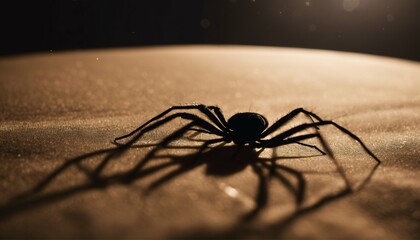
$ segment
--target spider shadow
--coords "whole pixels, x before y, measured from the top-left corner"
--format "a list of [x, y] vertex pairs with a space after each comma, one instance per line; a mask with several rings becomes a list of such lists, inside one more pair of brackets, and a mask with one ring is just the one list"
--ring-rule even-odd
[[[200, 166], [205, 166], [205, 175], [222, 177], [236, 174], [250, 166], [258, 178], [258, 186], [255, 197], [255, 206], [252, 210], [240, 217], [236, 224], [227, 230], [222, 232], [209, 231], [205, 229], [201, 229], [192, 232], [186, 235], [176, 236], [171, 236], [175, 238], [198, 239], [235, 239], [255, 235], [255, 237], [261, 236], [260, 233], [269, 238], [275, 238], [290, 225], [298, 219], [323, 207], [331, 203], [361, 190], [368, 183], [380, 164], [374, 165], [365, 178], [361, 182], [356, 189], [352, 189], [347, 186], [342, 189], [322, 196], [309, 205], [303, 206], [307, 184], [303, 171], [299, 171], [287, 166], [277, 163], [276, 160], [298, 159], [315, 157], [324, 155], [294, 156], [286, 156], [267, 158], [260, 157], [260, 152], [251, 147], [245, 146], [239, 147], [235, 145], [226, 146], [222, 145], [216, 147], [210, 148], [206, 151], [198, 154], [194, 153], [182, 156], [176, 154], [156, 155], [155, 158], [166, 158], [178, 165], [178, 168], [160, 177], [151, 183], [146, 190], [147, 194], [175, 178]], [[278, 221], [267, 225], [262, 229], [255, 230], [252, 226], [252, 220], [256, 218], [267, 206], [269, 194], [268, 189], [268, 182], [274, 179], [278, 180], [293, 196], [296, 209], [294, 212]], [[296, 178], [298, 184], [294, 184], [281, 172], [286, 172]]]
[[[323, 196], [316, 201], [306, 206], [301, 205], [304, 195], [304, 190], [297, 192], [295, 196], [296, 204], [296, 210], [290, 214], [278, 220], [257, 228], [251, 224], [249, 216], [252, 218], [266, 205], [260, 201], [260, 208], [258, 207], [251, 212], [243, 220], [245, 221], [239, 221], [235, 224], [219, 231], [210, 231], [206, 229], [198, 228], [186, 234], [172, 236], [171, 238], [178, 239], [231, 239], [254, 238], [261, 238], [272, 239], [283, 238], [282, 234], [296, 221], [334, 202], [358, 192], [364, 188], [370, 181], [380, 164], [375, 164], [373, 167], [355, 190], [347, 187], [335, 192]], [[306, 184], [305, 180], [299, 184], [303, 184], [303, 190]], [[287, 187], [289, 183], [285, 181], [282, 183]], [[263, 190], [261, 186], [259, 191]], [[262, 199], [257, 198], [257, 201]]]
[[[148, 144], [127, 146], [125, 145], [93, 151], [76, 157], [65, 162], [39, 182], [31, 189], [16, 196], [11, 199], [4, 205], [0, 207], [0, 220], [4, 220], [13, 215], [24, 212], [31, 209], [40, 207], [57, 202], [81, 193], [96, 189], [102, 189], [115, 184], [130, 184], [135, 181], [156, 173], [170, 167], [177, 166], [176, 170], [160, 177], [149, 185], [144, 193], [149, 194], [161, 186], [173, 179], [199, 166], [205, 165], [206, 169], [206, 175], [219, 176], [226, 176], [234, 174], [243, 170], [248, 166], [256, 166], [259, 162], [258, 152], [251, 148], [246, 147], [240, 148], [233, 146], [222, 146], [212, 147], [203, 152], [195, 152], [185, 155], [170, 154], [168, 155], [147, 155], [139, 161], [138, 165], [144, 165], [151, 160], [155, 159], [164, 158], [168, 160], [147, 168], [139, 169], [138, 166], [126, 171], [110, 174], [103, 176], [97, 173], [112, 161], [122, 156], [130, 149], [135, 149], [152, 147], [156, 151], [168, 149], [199, 149], [201, 146], [161, 146], [159, 144]], [[88, 181], [72, 186], [62, 188], [52, 191], [46, 191], [50, 185], [52, 185], [57, 178], [66, 173], [69, 169], [75, 167], [87, 177]], [[259, 184], [258, 194], [256, 200], [256, 208], [249, 214], [247, 218], [251, 218], [262, 209], [266, 202], [267, 197], [266, 194], [265, 184], [263, 182]], [[82, 164], [90, 159], [103, 156], [100, 161], [94, 169], [87, 168]], [[256, 171], [261, 182], [264, 177], [260, 171]]]
[[[244, 219], [252, 219], [266, 205], [267, 199], [266, 178], [263, 174], [261, 167], [266, 164], [261, 162], [258, 152], [249, 147], [225, 146], [209, 147], [204, 151], [200, 151], [203, 145], [179, 146], [170, 146], [163, 140], [157, 144], [127, 145], [119, 145], [115, 147], [98, 150], [83, 154], [67, 161], [49, 174], [44, 179], [40, 181], [31, 189], [12, 198], [4, 205], [0, 207], [0, 220], [5, 219], [10, 216], [31, 209], [47, 205], [93, 189], [105, 188], [115, 184], [130, 184], [134, 181], [156, 173], [166, 168], [174, 166], [178, 166], [176, 170], [159, 178], [148, 186], [145, 192], [147, 194], [173, 179], [201, 165], [206, 165], [206, 174], [216, 176], [225, 176], [234, 174], [243, 170], [248, 166], [252, 166], [253, 170], [257, 175], [260, 183], [257, 191], [256, 204], [256, 208], [244, 217]], [[143, 148], [152, 147], [152, 149], [139, 161], [137, 165], [130, 169], [125, 171], [105, 175], [101, 175], [101, 171], [111, 162], [119, 158], [131, 149]], [[87, 177], [88, 181], [72, 186], [62, 188], [52, 191], [46, 191], [47, 188], [54, 183], [57, 178], [73, 167], [75, 167]], [[165, 149], [195, 149], [199, 151], [183, 155], [173, 154], [165, 155], [156, 155], [159, 151]], [[101, 157], [101, 159], [95, 168], [91, 169], [84, 167], [83, 163], [92, 159]], [[152, 167], [144, 168], [151, 159], [167, 158], [170, 161], [165, 161]], [[296, 194], [297, 203], [301, 200], [304, 192], [291, 190]], [[283, 182], [291, 189], [291, 184], [282, 179]], [[175, 141], [176, 137], [170, 137], [170, 141]]]
[[[314, 157], [320, 155], [300, 156], [286, 156], [271, 158], [264, 158], [260, 157], [261, 151], [258, 151], [253, 148], [248, 146], [224, 145], [213, 147], [209, 147], [206, 151], [199, 153], [194, 153], [182, 156], [175, 154], [157, 155], [156, 158], [170, 159], [171, 162], [175, 162], [179, 167], [160, 177], [151, 183], [144, 193], [149, 194], [161, 186], [178, 177], [203, 165], [205, 169], [204, 173], [208, 176], [217, 177], [225, 177], [236, 174], [250, 167], [258, 179], [258, 185], [255, 196], [255, 207], [249, 212], [245, 214], [240, 218], [240, 222], [247, 222], [253, 220], [267, 205], [269, 195], [268, 190], [269, 181], [276, 179], [281, 182], [293, 196], [296, 205], [300, 207], [305, 197], [306, 182], [302, 173], [292, 168], [275, 163], [275, 160], [282, 159], [297, 159]], [[297, 186], [296, 186], [281, 172], [286, 172], [294, 176], [297, 180]]]
[[[105, 176], [92, 177], [92, 171], [83, 166], [84, 163], [98, 157], [101, 157], [98, 167], [114, 159], [118, 158], [130, 149], [126, 146], [115, 146], [117, 147], [106, 148], [86, 153], [73, 158], [66, 161], [38, 182], [30, 189], [15, 196], [8, 200], [8, 202], [0, 207], [0, 221], [4, 220], [16, 214], [24, 212], [28, 210], [48, 205], [87, 191], [96, 189], [105, 188], [110, 185], [119, 183], [124, 178], [125, 174], [123, 173], [117, 173]], [[88, 177], [88, 181], [71, 186], [64, 186], [52, 191], [48, 191], [48, 187], [54, 184], [54, 181], [61, 176], [65, 174], [74, 167], [78, 169], [80, 172]], [[130, 146], [130, 148], [145, 148], [155, 145], [145, 144], [144, 145]], [[148, 173], [144, 173], [145, 177]], [[139, 178], [141, 178], [141, 174], [139, 174]]]
[[[127, 144], [91, 152], [76, 157], [67, 161], [35, 185], [32, 189], [13, 198], [5, 205], [0, 207], [0, 220], [4, 220], [13, 215], [32, 209], [48, 205], [91, 190], [106, 188], [116, 184], [130, 184], [145, 177], [156, 174], [168, 168], [176, 166], [175, 170], [160, 176], [148, 185], [144, 193], [149, 194], [166, 183], [200, 166], [205, 166], [205, 175], [214, 176], [229, 176], [240, 172], [250, 166], [258, 178], [258, 186], [255, 197], [255, 208], [238, 219], [238, 224], [228, 231], [220, 234], [221, 237], [237, 236], [248, 231], [247, 224], [257, 216], [267, 206], [268, 194], [267, 183], [273, 178], [279, 180], [294, 197], [296, 206], [300, 206], [305, 196], [306, 181], [301, 172], [288, 167], [275, 164], [275, 159], [288, 158], [302, 158], [306, 156], [272, 158], [264, 159], [259, 156], [261, 153], [250, 147], [239, 147], [235, 145], [208, 147], [202, 151], [202, 145], [180, 146], [171, 146], [167, 143], [174, 141], [178, 138], [174, 135], [169, 138], [170, 142], [163, 140], [157, 144], [145, 145]], [[131, 149], [144, 148], [151, 147], [151, 150], [146, 152], [145, 156], [139, 160], [137, 164], [130, 169], [105, 175], [101, 174], [104, 168], [113, 161], [121, 157]], [[74, 166], [86, 176], [88, 180], [82, 183], [52, 191], [45, 191], [57, 178]], [[301, 209], [274, 227], [285, 226], [306, 213], [313, 211], [328, 203], [351, 193], [347, 190], [331, 196], [327, 196], [308, 208]], [[157, 154], [163, 150], [189, 149], [196, 150], [185, 155], [173, 154]], [[83, 163], [97, 157], [101, 159], [95, 168], [86, 168]], [[279, 170], [285, 171], [295, 176], [298, 183], [295, 187]], [[152, 166], [146, 167], [150, 161], [155, 159], [160, 161]], [[214, 236], [214, 233], [209, 233], [204, 236]], [[201, 230], [201, 234], [206, 232]], [[191, 236], [195, 236], [194, 232]]]

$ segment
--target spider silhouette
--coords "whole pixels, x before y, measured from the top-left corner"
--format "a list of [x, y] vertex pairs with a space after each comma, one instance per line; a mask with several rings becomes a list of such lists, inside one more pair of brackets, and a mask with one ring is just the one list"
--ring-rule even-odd
[[[319, 127], [327, 125], [331, 125], [358, 142], [367, 154], [369, 154], [378, 164], [381, 162], [367, 147], [358, 136], [333, 121], [321, 119], [318, 115], [302, 108], [295, 109], [278, 120], [273, 124], [270, 127], [267, 120], [263, 115], [252, 112], [246, 112], [236, 113], [226, 121], [226, 120], [220, 108], [216, 106], [208, 106], [201, 104], [192, 104], [194, 105], [173, 106], [152, 118], [142, 125], [128, 134], [115, 138], [113, 142], [119, 145], [129, 147], [146, 133], [159, 127], [173, 120], [178, 118], [190, 120], [189, 124], [180, 129], [174, 134], [167, 139], [166, 143], [180, 137], [186, 132], [192, 130], [202, 133], [212, 134], [218, 137], [205, 141], [199, 152], [203, 151], [210, 145], [218, 143], [228, 143], [232, 142], [239, 146], [247, 145], [254, 148], [274, 148], [285, 145], [292, 144], [296, 144], [314, 149], [324, 155], [327, 155], [332, 158], [339, 171], [346, 180], [343, 172], [338, 164], [335, 160], [331, 150], [319, 131]], [[300, 113], [306, 115], [311, 121], [311, 123], [304, 123], [277, 134], [269, 139], [268, 136], [293, 119]], [[317, 138], [323, 147], [324, 152], [316, 146], [301, 142], [313, 138]], [[205, 115], [207, 119], [188, 112], [186, 110], [196, 110]], [[131, 140], [124, 144], [119, 144], [118, 141], [132, 136], [135, 135]], [[310, 129], [316, 130], [311, 134], [304, 131]], [[183, 112], [170, 113], [177, 110], [184, 110]]]

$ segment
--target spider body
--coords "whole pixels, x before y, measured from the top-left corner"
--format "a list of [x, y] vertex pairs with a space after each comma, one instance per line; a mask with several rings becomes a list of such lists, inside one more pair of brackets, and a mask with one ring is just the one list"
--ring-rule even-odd
[[[187, 132], [192, 130], [199, 132], [218, 136], [218, 138], [206, 140], [200, 150], [202, 152], [210, 145], [223, 142], [228, 143], [233, 141], [237, 145], [248, 145], [254, 148], [274, 148], [285, 145], [292, 144], [298, 144], [302, 146], [311, 148], [316, 150], [324, 155], [326, 154], [335, 161], [333, 154], [328, 145], [319, 132], [321, 126], [333, 126], [359, 143], [366, 153], [370, 155], [378, 164], [381, 162], [365, 145], [359, 137], [340, 125], [330, 120], [323, 120], [316, 114], [302, 108], [298, 108], [293, 110], [269, 126], [267, 119], [259, 113], [245, 112], [234, 114], [227, 122], [220, 108], [216, 106], [208, 106], [201, 104], [195, 105], [173, 106], [152, 118], [142, 125], [130, 133], [120, 137], [115, 138], [114, 142], [118, 144], [117, 141], [125, 138], [132, 137], [131, 140], [123, 145], [130, 146], [142, 137], [145, 133], [153, 130], [177, 118], [188, 120], [188, 124], [169, 135], [159, 144], [162, 146], [167, 145], [172, 141], [183, 136]], [[301, 124], [279, 133], [271, 138], [267, 138], [299, 114], [304, 114], [312, 122]], [[316, 146], [301, 142], [313, 138], [317, 138], [321, 144], [325, 152], [320, 149]], [[191, 110], [197, 110], [205, 116], [203, 117], [190, 113]], [[308, 134], [307, 130], [315, 130]]]
[[268, 122], [266, 118], [260, 114], [251, 112], [241, 112], [243, 113], [238, 113], [229, 118], [227, 122], [227, 127], [229, 130], [227, 135], [228, 139], [239, 145], [250, 144], [257, 142], [261, 137], [261, 133], [268, 127]]

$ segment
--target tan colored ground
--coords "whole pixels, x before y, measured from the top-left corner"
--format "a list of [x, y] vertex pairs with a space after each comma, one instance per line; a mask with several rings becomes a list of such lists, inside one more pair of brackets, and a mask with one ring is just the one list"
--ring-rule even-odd
[[[213, 237], [321, 239], [416, 239], [420, 234], [420, 64], [401, 60], [348, 53], [297, 49], [225, 46], [187, 46], [40, 54], [0, 59], [0, 205], [0, 238], [184, 238]], [[211, 149], [194, 158], [194, 148], [160, 148], [157, 154], [128, 183], [126, 172], [134, 168], [153, 147], [143, 145], [157, 142], [181, 126], [184, 121], [175, 121], [145, 136], [136, 145], [119, 156], [111, 155], [115, 146], [110, 143], [112, 139], [128, 132], [168, 107], [188, 103], [201, 103], [220, 106], [227, 117], [239, 111], [254, 111], [265, 115], [271, 123], [295, 108], [303, 107], [344, 126], [359, 136], [383, 162], [369, 178], [376, 164], [356, 143], [332, 127], [322, 127], [322, 132], [343, 168], [355, 191], [345, 191], [345, 185], [332, 162], [312, 149], [298, 145], [278, 148], [279, 159], [270, 169], [271, 150], [266, 150], [259, 155], [247, 148], [232, 159], [236, 149], [228, 145]], [[178, 146], [201, 144], [184, 138], [171, 144]], [[98, 178], [92, 174], [106, 159], [110, 160]], [[297, 117], [288, 127], [309, 121], [303, 117]], [[252, 169], [252, 162], [265, 167], [259, 172]], [[161, 178], [175, 170], [173, 177]]]

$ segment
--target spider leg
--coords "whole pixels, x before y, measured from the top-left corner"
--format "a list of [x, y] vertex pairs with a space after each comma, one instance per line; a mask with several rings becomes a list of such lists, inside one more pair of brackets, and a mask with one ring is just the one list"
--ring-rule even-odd
[[131, 176], [134, 176], [149, 160], [153, 158], [158, 150], [163, 148], [164, 147], [165, 147], [172, 141], [179, 138], [180, 137], [190, 129], [195, 124], [192, 122], [177, 130], [165, 138], [160, 142], [156, 145], [157, 146], [150, 151], [149, 151], [143, 159], [134, 167], [129, 171], [128, 177], [129, 177], [131, 181]]
[[304, 140], [314, 138], [319, 136], [321, 134], [317, 133], [312, 133], [310, 134], [306, 134], [294, 137], [283, 139], [275, 137], [269, 140], [265, 140], [260, 142], [260, 147], [267, 148], [273, 148], [278, 147], [283, 145], [294, 144]]
[[195, 128], [191, 128], [190, 131], [194, 131], [197, 132], [193, 134], [196, 135], [197, 135], [201, 133], [212, 134], [211, 132], [203, 129]]
[[208, 109], [209, 107], [209, 109], [214, 111], [216, 115], [224, 126], [227, 126], [227, 122], [220, 108], [216, 106], [207, 106]]
[[[161, 142], [159, 142], [155, 148], [148, 152], [146, 156], [134, 167], [129, 171], [133, 174], [140, 170], [149, 160], [153, 158], [155, 154], [158, 150], [167, 146], [171, 142], [179, 138], [193, 127], [196, 126], [201, 127], [210, 131], [214, 130], [208, 127], [212, 127], [218, 131], [215, 127], [204, 120], [199, 118], [195, 116], [197, 118], [191, 122], [183, 127], [177, 130], [168, 136], [164, 138]], [[153, 129], [165, 123], [164, 121], [168, 118], [167, 118], [153, 124], [144, 129], [139, 135], [145, 132], [149, 127]], [[217, 142], [226, 141], [222, 134], [224, 133], [220, 131], [220, 134], [215, 134], [223, 137], [218, 139], [217, 138]], [[138, 134], [135, 139], [130, 141], [135, 141], [139, 138]], [[213, 144], [212, 140], [210, 140], [209, 144]], [[181, 114], [187, 114], [185, 113], [178, 113]], [[176, 115], [178, 114], [173, 114]]]
[[351, 189], [351, 185], [346, 175], [345, 176], [345, 172], [341, 166], [335, 158], [334, 155], [332, 151], [320, 133], [315, 133], [311, 134], [307, 134], [299, 136], [287, 138], [287, 139], [274, 138], [270, 140], [266, 141], [264, 141], [263, 146], [266, 147], [275, 147], [294, 143], [307, 139], [314, 138], [318, 138], [322, 146], [325, 150], [327, 154], [326, 155], [332, 160], [335, 165], [337, 169], [337, 170], [344, 180], [347, 187]]
[[205, 141], [203, 145], [200, 148], [196, 154], [197, 157], [199, 157], [199, 155], [203, 153], [210, 145], [215, 144], [217, 143], [226, 141], [226, 140], [224, 137], [222, 138], [213, 139]]
[[351, 185], [346, 175], [344, 170], [340, 164], [338, 162], [334, 156], [332, 151], [327, 143], [320, 133], [319, 135], [318, 133], [318, 138], [322, 145], [325, 150], [326, 150], [327, 154], [334, 163], [336, 166], [337, 170], [344, 180], [346, 185], [349, 190], [353, 190], [352, 189]]
[[300, 142], [294, 142], [297, 144], [311, 148], [312, 148], [316, 150], [322, 154], [322, 155], [326, 155], [327, 154], [316, 146]]
[[[115, 157], [115, 155], [119, 154], [123, 152], [130, 147], [147, 132], [148, 132], [157, 128], [176, 118], [181, 118], [194, 121], [180, 129], [167, 137], [162, 141], [158, 145], [158, 147], [166, 144], [173, 140], [178, 138], [187, 131], [193, 126], [201, 127], [202, 128], [217, 135], [222, 136], [225, 134], [219, 130], [211, 124], [197, 116], [187, 113], [176, 113], [163, 119], [153, 123], [143, 129], [134, 137], [128, 142], [119, 146], [120, 150], [112, 153], [106, 157], [96, 169], [93, 175], [94, 177], [98, 176], [101, 171], [105, 168], [109, 161]], [[153, 149], [151, 152], [154, 154]], [[138, 170], [138, 167], [134, 168]]]
[[196, 109], [198, 110], [207, 116], [211, 122], [217, 125], [221, 130], [225, 130], [227, 129], [225, 125], [221, 123], [221, 121], [212, 113], [210, 109], [216, 108], [218, 107], [212, 106], [206, 106], [201, 104], [199, 105], [193, 105], [177, 106], [173, 106], [152, 118], [145, 123], [141, 125], [137, 128], [131, 132], [125, 135], [115, 138], [114, 141], [116, 141], [129, 137], [133, 135], [144, 128], [151, 123], [160, 119], [172, 111], [177, 110], [183, 110]]
[[187, 139], [191, 141], [200, 142], [204, 142], [207, 140], [199, 139], [195, 139], [195, 137], [203, 133], [208, 134], [212, 134], [211, 132], [203, 129], [197, 128], [196, 128], [193, 127], [188, 130], [194, 132], [188, 136], [184, 137]]
[[[297, 140], [297, 142], [293, 137], [291, 142], [283, 141], [281, 140], [283, 139], [275, 139], [275, 140], [271, 142], [271, 140], [262, 140], [261, 143], [259, 143], [252, 145], [256, 148], [260, 148], [259, 147], [263, 149], [268, 147], [273, 148], [273, 152], [275, 152], [275, 147], [281, 146], [281, 145], [294, 144], [298, 144], [307, 147], [312, 148], [316, 150], [323, 155], [326, 155], [326, 153], [316, 146], [300, 142], [300, 141], [315, 137], [316, 137], [316, 133], [312, 134], [298, 136], [302, 138], [301, 140]], [[280, 141], [280, 145], [278, 145], [277, 145], [276, 141]]]
[[378, 157], [371, 152], [369, 148], [367, 148], [367, 147], [360, 138], [345, 128], [336, 123], [332, 121], [328, 120], [329, 121], [322, 121], [314, 123], [306, 123], [302, 124], [290, 129], [283, 132], [269, 140], [259, 140], [262, 142], [280, 142], [292, 135], [301, 131], [312, 128], [316, 126], [319, 126], [332, 125], [359, 143], [359, 144], [364, 150], [367, 153], [376, 161], [381, 164], [381, 162]]
[[120, 137], [114, 139], [114, 143], [115, 142], [119, 140], [133, 135], [138, 132], [140, 133], [132, 139], [127, 144], [133, 143], [139, 139], [145, 133], [152, 130], [157, 128], [168, 122], [177, 118], [180, 118], [190, 120], [196, 122], [196, 126], [198, 126], [212, 133], [221, 136], [225, 136], [224, 132], [223, 132], [205, 120], [195, 115], [188, 113], [180, 112], [182, 113], [177, 113], [170, 115], [165, 118], [155, 122], [147, 126], [140, 128], [137, 129], [131, 133], [127, 135]]
[[[278, 120], [274, 123], [267, 129], [261, 134], [261, 138], [263, 138], [267, 136], [272, 133], [291, 120], [296, 117], [299, 113], [303, 113], [304, 114], [310, 119], [312, 123], [315, 123], [313, 119], [314, 118], [319, 121], [323, 121], [319, 116], [314, 113], [313, 113], [302, 108], [297, 108], [292, 111]], [[313, 126], [317, 129], [318, 129], [317, 125]]]

